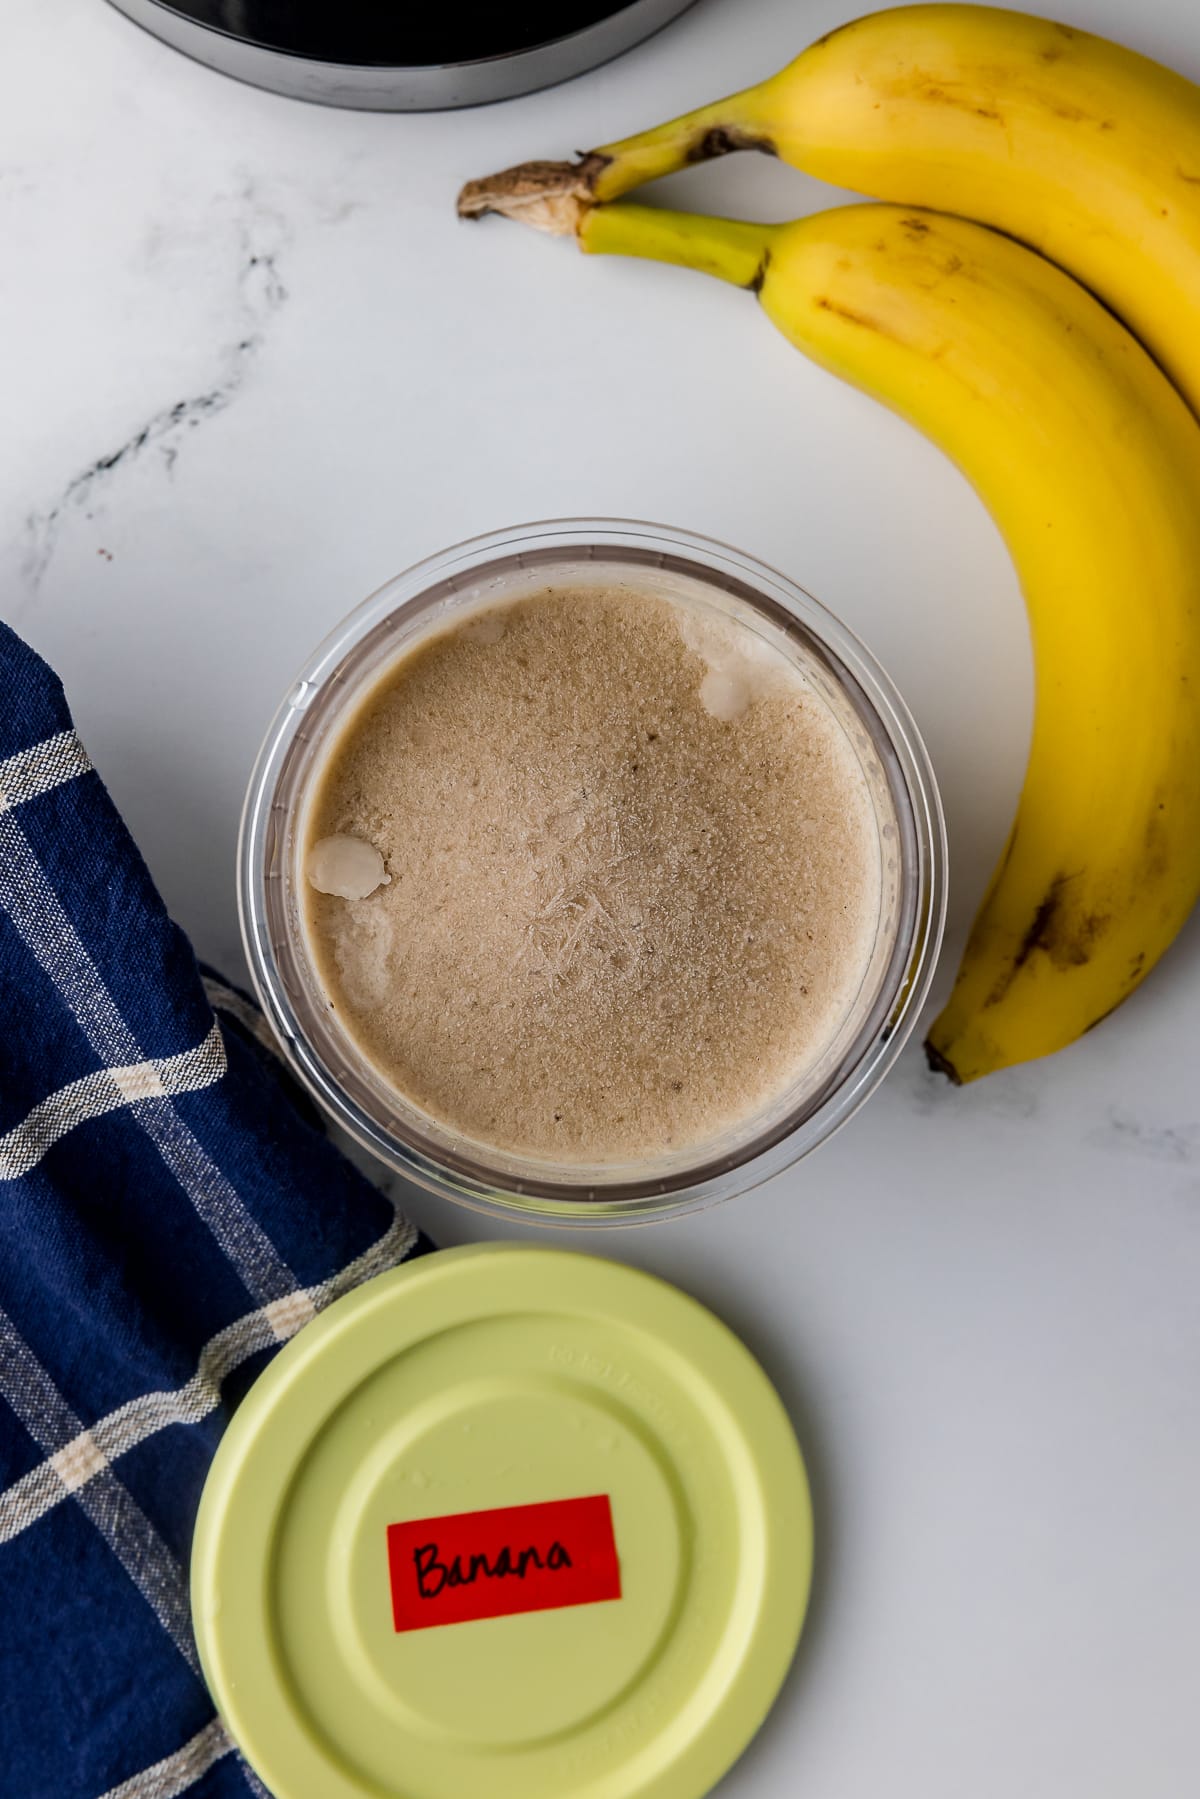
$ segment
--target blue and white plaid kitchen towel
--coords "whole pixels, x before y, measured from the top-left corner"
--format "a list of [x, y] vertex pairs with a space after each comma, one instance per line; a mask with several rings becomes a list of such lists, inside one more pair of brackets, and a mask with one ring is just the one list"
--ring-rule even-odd
[[333, 1149], [277, 1064], [258, 1011], [243, 996], [199, 969], [185, 936], [171, 923], [142, 861], [75, 733], [60, 683], [42, 661], [0, 625], [0, 1671], [0, 1793], [7, 1799], [232, 1799], [265, 1790], [231, 1748], [201, 1679], [188, 1611], [187, 1566], [193, 1521], [207, 1467], [234, 1404], [276, 1349], [338, 1295], [426, 1246], [396, 1208]]

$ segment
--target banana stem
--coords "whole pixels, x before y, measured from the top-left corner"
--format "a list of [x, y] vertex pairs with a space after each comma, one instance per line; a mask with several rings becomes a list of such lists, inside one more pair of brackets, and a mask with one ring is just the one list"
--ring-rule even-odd
[[775, 154], [775, 145], [762, 116], [767, 86], [747, 90], [643, 132], [568, 161], [538, 161], [525, 163], [465, 184], [458, 197], [458, 216], [475, 219], [495, 212], [556, 235], [574, 235], [591, 206], [616, 199], [634, 187], [687, 167], [737, 150], [756, 149]]
[[633, 204], [595, 206], [586, 212], [577, 231], [582, 249], [589, 253], [626, 255], [679, 265], [715, 276], [743, 288], [760, 289], [778, 227], [672, 211]]
[[763, 89], [753, 87], [643, 132], [592, 151], [590, 159], [599, 165], [590, 176], [590, 193], [596, 201], [610, 201], [646, 182], [731, 152], [754, 148], [774, 155], [775, 146], [759, 118]]

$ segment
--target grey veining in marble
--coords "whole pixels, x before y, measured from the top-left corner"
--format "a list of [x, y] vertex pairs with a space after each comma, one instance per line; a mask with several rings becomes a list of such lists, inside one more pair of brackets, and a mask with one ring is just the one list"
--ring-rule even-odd
[[[30, 587], [36, 590], [75, 511], [86, 514], [105, 497], [131, 463], [141, 457], [159, 457], [165, 474], [170, 476], [191, 432], [232, 403], [244, 383], [248, 368], [260, 351], [272, 320], [289, 297], [278, 267], [289, 236], [286, 218], [259, 202], [252, 177], [247, 177], [240, 197], [241, 205], [231, 224], [228, 340], [216, 349], [212, 384], [203, 391], [186, 394], [157, 409], [120, 444], [106, 449], [72, 477], [50, 504], [29, 512], [26, 522], [27, 546], [22, 568]], [[153, 266], [153, 242], [151, 238], [146, 264]]]

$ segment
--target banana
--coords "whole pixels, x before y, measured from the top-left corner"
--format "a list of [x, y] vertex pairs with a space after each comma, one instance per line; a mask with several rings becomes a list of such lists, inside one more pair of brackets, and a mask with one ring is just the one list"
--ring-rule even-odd
[[951, 998], [931, 1029], [927, 1047], [933, 1063], [961, 1082], [1056, 1051], [1099, 1022], [1137, 986], [1177, 934], [1200, 890], [1200, 426], [1157, 366], [1118, 321], [1070, 278], [1022, 246], [981, 226], [919, 209], [869, 204], [840, 209], [781, 226], [760, 226], [622, 204], [580, 207], [571, 228], [585, 251], [651, 258], [698, 269], [755, 291], [772, 322], [807, 356], [900, 413], [952, 457], [986, 502], [1016, 562], [1031, 622], [1038, 687], [1032, 748], [1015, 824], [973, 928]]
[[463, 189], [459, 209], [468, 215], [500, 209], [552, 224], [593, 201], [611, 201], [643, 182], [733, 149], [763, 149], [825, 181], [882, 199], [959, 214], [1004, 230], [1076, 275], [1130, 325], [1200, 415], [1200, 89], [1169, 70], [1101, 38], [1021, 13], [973, 5], [931, 4], [882, 11], [830, 33], [764, 83], [569, 163], [531, 163]]

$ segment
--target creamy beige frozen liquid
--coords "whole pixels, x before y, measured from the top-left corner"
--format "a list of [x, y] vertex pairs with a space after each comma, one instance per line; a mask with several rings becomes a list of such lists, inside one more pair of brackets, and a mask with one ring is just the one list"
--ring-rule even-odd
[[420, 645], [370, 690], [333, 747], [309, 812], [304, 848], [306, 933], [327, 1001], [364, 1056], [406, 1100], [452, 1131], [516, 1154], [584, 1164], [623, 1162], [708, 1143], [778, 1098], [828, 1047], [860, 988], [880, 924], [881, 846], [876, 814], [856, 752], [823, 698], [783, 655], [745, 627], [639, 591], [564, 586], [503, 605]]

